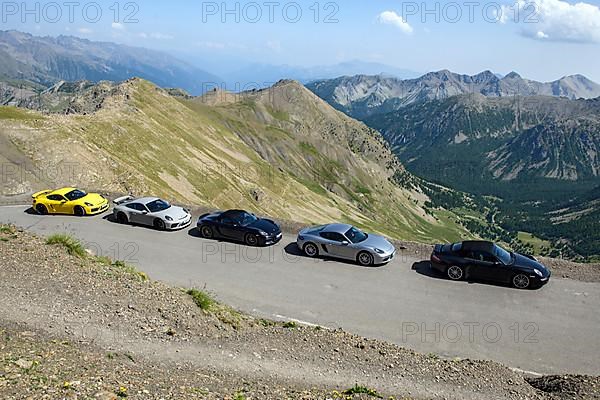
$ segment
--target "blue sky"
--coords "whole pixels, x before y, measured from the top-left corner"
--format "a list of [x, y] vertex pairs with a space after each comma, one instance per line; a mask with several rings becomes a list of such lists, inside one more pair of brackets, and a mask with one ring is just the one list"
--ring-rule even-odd
[[[473, 74], [487, 69], [503, 74], [515, 70], [525, 77], [547, 81], [571, 74], [581, 73], [600, 83], [600, 1], [572, 2], [557, 0], [458, 2], [414, 2], [381, 0], [332, 2], [326, 1], [223, 1], [213, 2], [169, 1], [118, 2], [112, 1], [96, 1], [98, 8], [86, 0], [69, 7], [59, 0], [60, 11], [50, 2], [24, 2], [31, 13], [26, 13], [21, 2], [2, 2], [2, 29], [15, 29], [39, 35], [69, 34], [94, 40], [110, 41], [168, 51], [218, 75], [219, 70], [235, 69], [246, 63], [286, 64], [304, 66], [326, 65], [352, 60], [372, 61], [421, 72], [447, 68], [456, 72]], [[102, 18], [96, 18], [96, 9], [102, 10]]]

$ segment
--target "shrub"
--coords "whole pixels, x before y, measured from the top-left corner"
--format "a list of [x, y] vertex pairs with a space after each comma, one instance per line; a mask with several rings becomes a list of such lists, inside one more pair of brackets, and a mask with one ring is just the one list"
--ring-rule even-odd
[[362, 394], [366, 394], [366, 395], [378, 398], [384, 398], [378, 392], [372, 389], [368, 388], [364, 386], [359, 386], [357, 383], [355, 386], [343, 392], [343, 394], [347, 395]]
[[46, 242], [47, 245], [56, 245], [64, 247], [70, 255], [72, 255], [83, 258], [86, 257], [86, 252], [82, 244], [76, 239], [66, 234], [56, 234], [49, 237]]

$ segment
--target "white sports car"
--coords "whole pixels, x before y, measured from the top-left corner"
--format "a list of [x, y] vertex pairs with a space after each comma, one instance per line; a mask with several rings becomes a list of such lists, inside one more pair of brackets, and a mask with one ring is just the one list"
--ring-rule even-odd
[[148, 197], [136, 199], [130, 196], [125, 196], [112, 201], [115, 205], [113, 212], [114, 217], [116, 221], [122, 224], [136, 224], [150, 226], [158, 230], [174, 230], [186, 228], [191, 225], [192, 219], [191, 211], [181, 207], [173, 206], [166, 201], [155, 197]]

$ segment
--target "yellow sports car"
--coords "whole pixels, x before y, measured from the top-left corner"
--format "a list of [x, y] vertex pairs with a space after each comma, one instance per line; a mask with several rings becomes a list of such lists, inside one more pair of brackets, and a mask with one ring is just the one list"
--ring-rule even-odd
[[87, 193], [78, 189], [69, 187], [56, 190], [47, 190], [36, 193], [32, 195], [33, 201], [33, 209], [38, 213], [42, 215], [53, 214], [63, 214], [80, 216], [101, 214], [109, 209], [109, 201], [101, 195], [96, 193]]

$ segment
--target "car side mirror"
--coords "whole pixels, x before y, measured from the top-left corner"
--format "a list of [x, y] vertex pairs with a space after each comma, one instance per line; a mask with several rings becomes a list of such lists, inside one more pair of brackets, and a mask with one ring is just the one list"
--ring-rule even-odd
[[350, 245], [349, 244], [349, 242], [347, 241], [343, 241], [342, 240], [341, 245], [346, 246]]
[[147, 215], [148, 213], [148, 211], [144, 210], [140, 212], [144, 215]]

